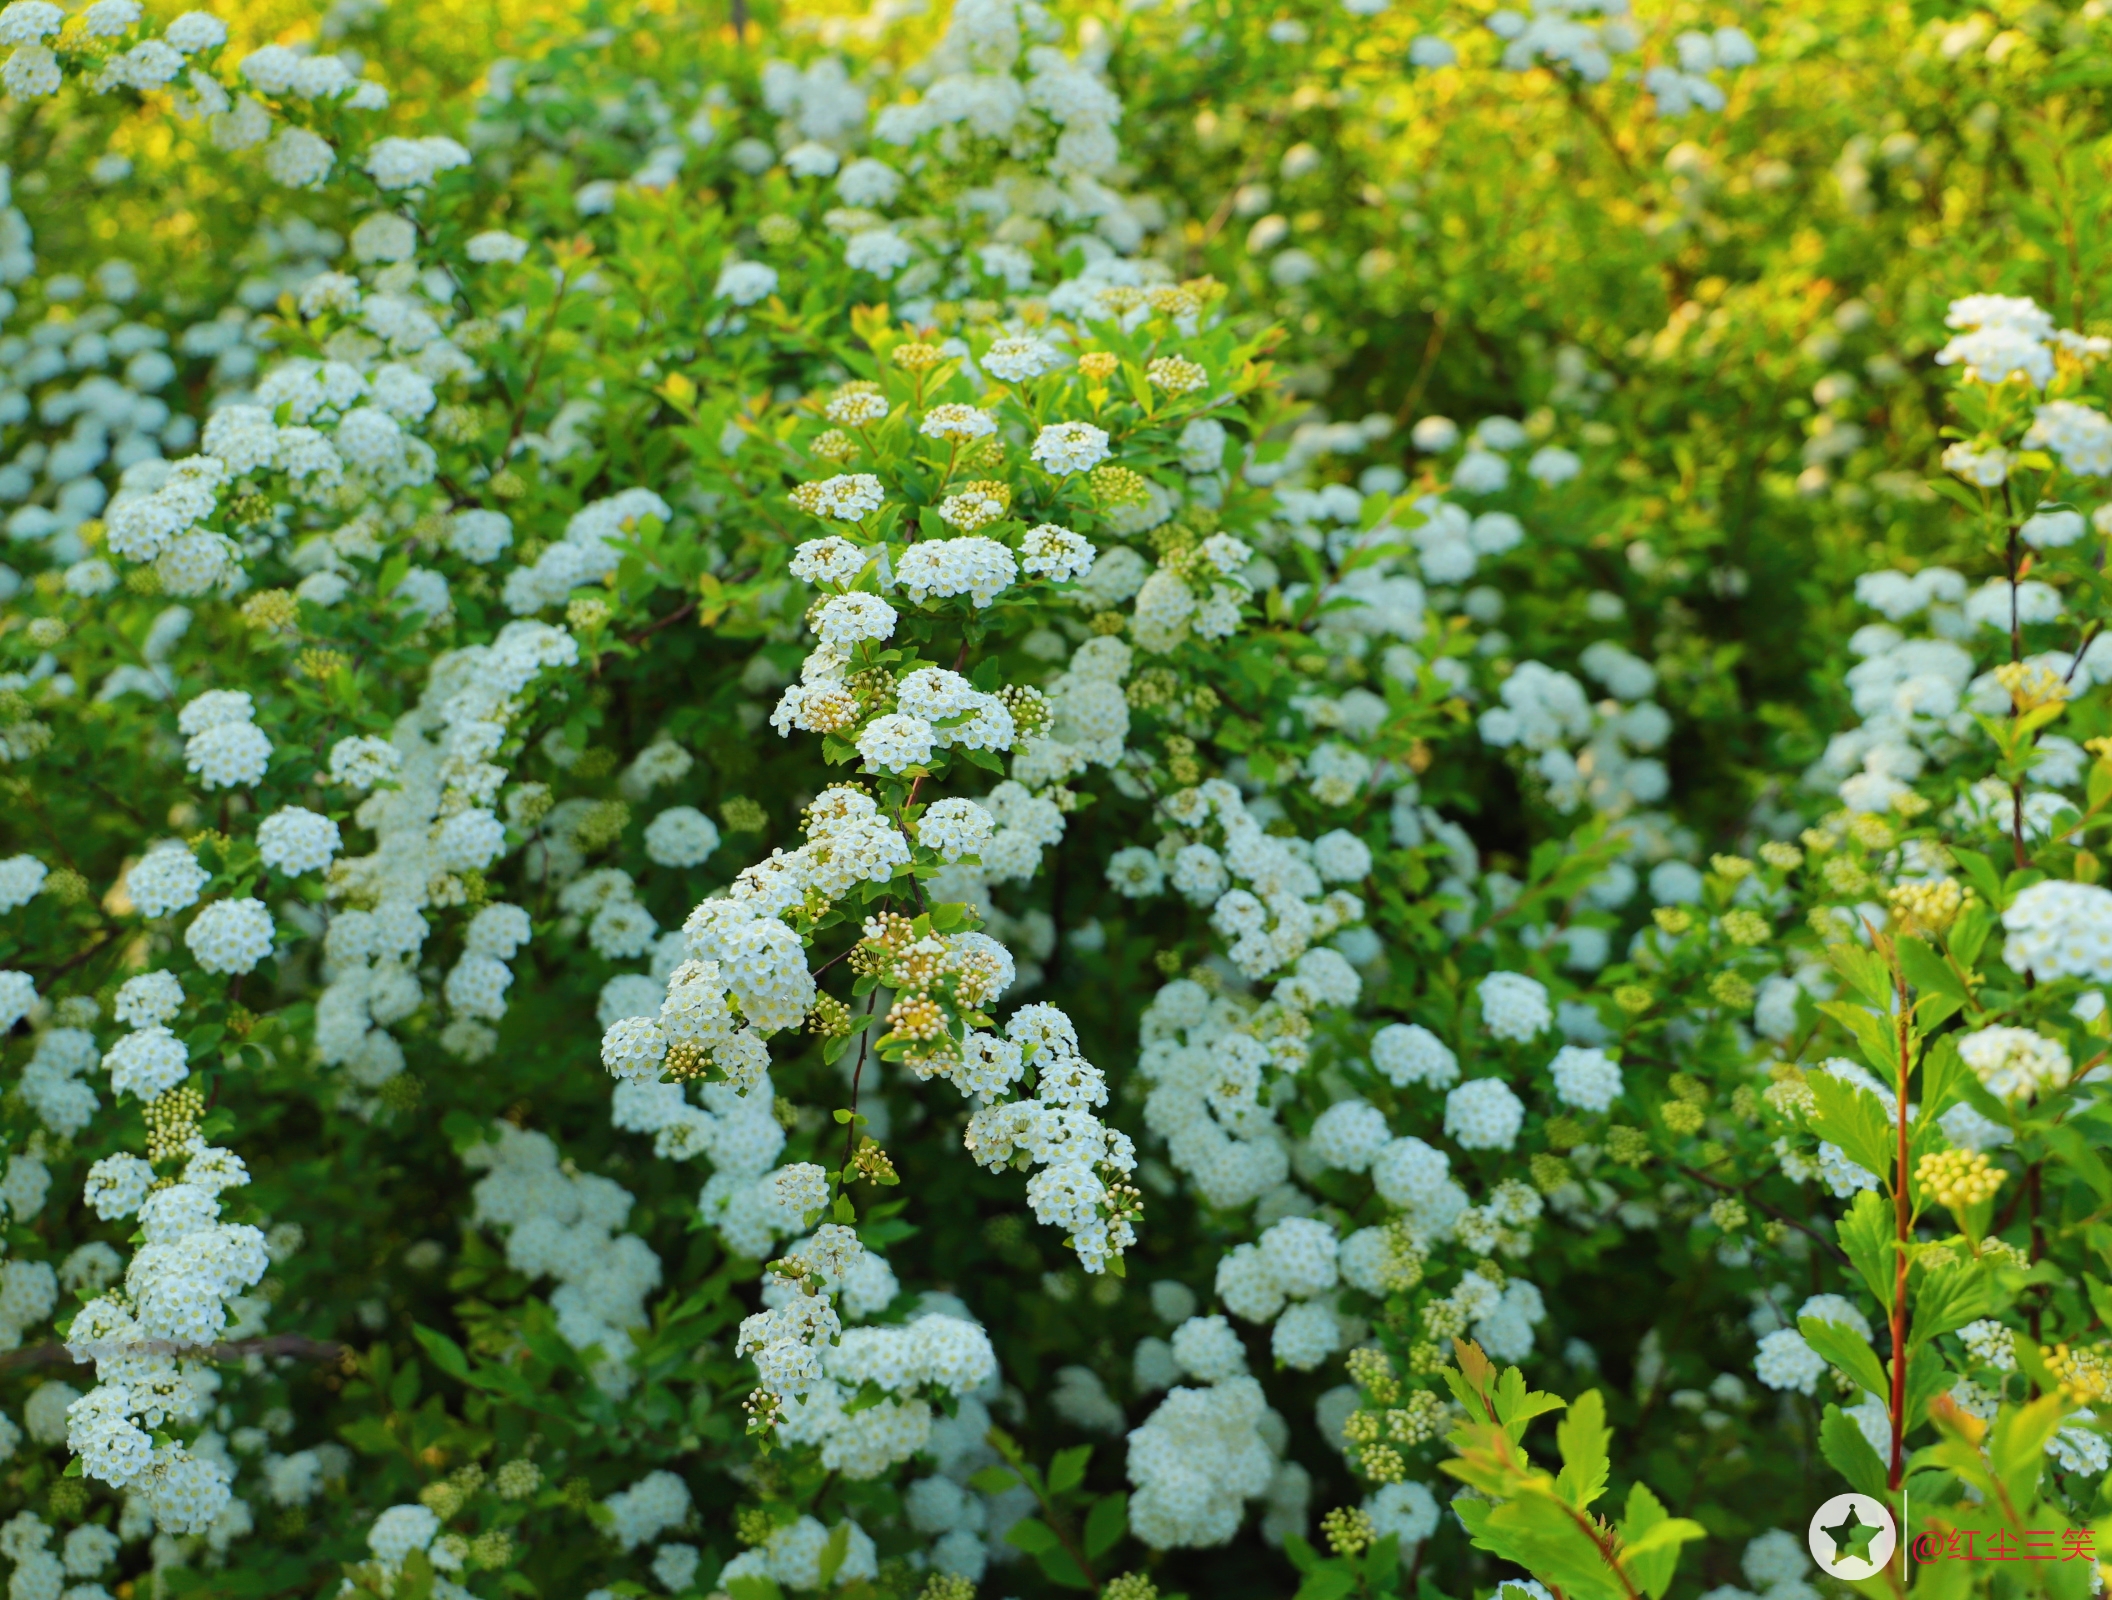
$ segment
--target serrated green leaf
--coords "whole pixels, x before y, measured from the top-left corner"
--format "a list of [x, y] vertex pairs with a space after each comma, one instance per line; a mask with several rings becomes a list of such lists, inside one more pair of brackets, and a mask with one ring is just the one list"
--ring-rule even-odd
[[1969, 997], [1962, 981], [1943, 956], [1921, 939], [1913, 936], [1902, 936], [1895, 942], [1902, 970], [1910, 985], [1926, 993], [1953, 996], [1962, 1007]]
[[1556, 1483], [1556, 1492], [1575, 1507], [1587, 1508], [1605, 1491], [1610, 1465], [1608, 1451], [1612, 1433], [1606, 1422], [1603, 1396], [1594, 1388], [1575, 1399], [1557, 1429], [1557, 1442], [1564, 1464]]
[[1680, 1547], [1695, 1535], [1685, 1530], [1699, 1525], [1672, 1518], [1648, 1486], [1639, 1481], [1631, 1485], [1618, 1529], [1624, 1546], [1622, 1568], [1634, 1584], [1653, 1600], [1660, 1600], [1676, 1573]]
[[1298, 1572], [1305, 1573], [1315, 1570], [1321, 1565], [1321, 1558], [1308, 1541], [1295, 1532], [1287, 1534], [1283, 1547], [1284, 1553]]
[[1893, 1247], [1894, 1218], [1891, 1207], [1873, 1190], [1860, 1191], [1836, 1226], [1838, 1240], [1873, 1298], [1881, 1304], [1888, 1304], [1893, 1287], [1890, 1254]]
[[1491, 1392], [1498, 1419], [1514, 1442], [1520, 1439], [1531, 1420], [1546, 1413], [1562, 1409], [1566, 1403], [1562, 1398], [1550, 1392], [1530, 1390], [1521, 1368], [1511, 1367], [1505, 1369]]
[[2037, 1488], [2047, 1446], [2061, 1425], [2066, 1404], [2057, 1393], [2050, 1393], [2024, 1406], [2002, 1408], [1986, 1441], [1988, 1464], [2021, 1515], [2037, 1503]]
[[1586, 1534], [1568, 1510], [1551, 1495], [1530, 1495], [1491, 1506], [1474, 1540], [1476, 1545], [1527, 1569], [1574, 1600], [1625, 1600], [1622, 1587], [1595, 1540]]
[[1830, 1404], [1826, 1407], [1820, 1430], [1821, 1451], [1828, 1463], [1857, 1491], [1881, 1500], [1888, 1498], [1887, 1469], [1857, 1423], [1849, 1418], [1838, 1405]]
[[1920, 1346], [1997, 1310], [1994, 1284], [1987, 1269], [1979, 1264], [1960, 1264], [1927, 1274], [1920, 1279], [1913, 1301], [1909, 1338], [1910, 1346]]
[[1805, 1082], [1816, 1104], [1806, 1119], [1816, 1136], [1837, 1145], [1848, 1159], [1883, 1179], [1892, 1170], [1896, 1152], [1882, 1103], [1867, 1090], [1822, 1070], [1806, 1074]]
[[1810, 1347], [1831, 1365], [1839, 1368], [1871, 1394], [1884, 1398], [1889, 1394], [1889, 1383], [1883, 1367], [1868, 1340], [1847, 1325], [1814, 1317], [1799, 1318], [1798, 1329]]
[[1921, 1086], [1920, 1107], [1915, 1126], [1917, 1133], [1933, 1127], [1942, 1114], [1956, 1103], [1962, 1091], [1961, 1077], [1970, 1075], [1957, 1051], [1955, 1034], [1946, 1034], [1934, 1042], [1924, 1055], [1921, 1065]]
[[1855, 944], [1841, 943], [1827, 947], [1828, 960], [1870, 1007], [1880, 1014], [1889, 1012], [1895, 993], [1892, 975], [1883, 958], [1874, 952]]
[[1955, 1379], [1939, 1351], [1932, 1345], [1913, 1346], [1911, 1339], [1904, 1404], [1905, 1433], [1910, 1434], [1928, 1419], [1930, 1403], [1953, 1386]]

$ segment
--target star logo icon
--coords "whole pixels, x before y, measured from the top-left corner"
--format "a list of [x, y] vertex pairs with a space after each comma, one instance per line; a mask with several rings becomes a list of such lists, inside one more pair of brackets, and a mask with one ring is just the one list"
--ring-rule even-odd
[[1836, 1560], [1853, 1559], [1867, 1562], [1871, 1545], [1881, 1531], [1880, 1527], [1861, 1522], [1852, 1502], [1843, 1509], [1842, 1521], [1831, 1526], [1823, 1526], [1820, 1530], [1833, 1540]]
[[1815, 1561], [1831, 1577], [1854, 1581], [1872, 1576], [1890, 1561], [1897, 1544], [1896, 1523], [1887, 1507], [1869, 1496], [1850, 1493], [1832, 1497], [1812, 1517], [1808, 1531], [1808, 1544]]

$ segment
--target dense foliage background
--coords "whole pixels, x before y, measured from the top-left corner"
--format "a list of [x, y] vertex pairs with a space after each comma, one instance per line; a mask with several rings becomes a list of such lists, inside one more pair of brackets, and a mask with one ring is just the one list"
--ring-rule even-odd
[[14, 0], [0, 8], [0, 1196], [0, 1542], [13, 1600], [305, 1595], [1271, 1595], [1814, 1600], [1808, 1516], [1848, 1487], [1892, 1504], [1939, 1554], [2000, 1532], [2059, 1561], [1932, 1560], [1852, 1587], [2094, 1593], [2109, 1520], [2112, 1234], [2102, 1081], [2112, 1026], [2104, 478], [2112, 19], [2085, 5], [1285, 4], [830, 6], [253, 4], [206, 14]]

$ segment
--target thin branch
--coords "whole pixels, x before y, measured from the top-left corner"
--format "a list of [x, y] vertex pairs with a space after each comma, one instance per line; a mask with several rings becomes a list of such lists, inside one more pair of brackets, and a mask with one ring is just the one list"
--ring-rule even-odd
[[316, 1339], [300, 1334], [281, 1334], [198, 1346], [171, 1341], [142, 1341], [116, 1346], [85, 1345], [86, 1358], [79, 1357], [65, 1344], [52, 1342], [0, 1355], [0, 1371], [59, 1365], [90, 1367], [101, 1355], [162, 1356], [219, 1362], [238, 1361], [252, 1355], [281, 1356], [327, 1363], [341, 1361], [351, 1348], [336, 1341]]

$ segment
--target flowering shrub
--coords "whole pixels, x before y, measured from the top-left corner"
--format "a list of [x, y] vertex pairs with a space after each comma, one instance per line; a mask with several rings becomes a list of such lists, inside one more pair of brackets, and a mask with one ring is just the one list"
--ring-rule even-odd
[[[2070, 1553], [2039, 1580], [2062, 1600], [2095, 1591], [2111, 1443], [2103, 1130], [2112, 980], [2112, 676], [2097, 483], [2112, 472], [2093, 99], [2106, 47], [2096, 10], [1931, 24], [1808, 0], [1734, 20], [1682, 6], [1094, 8], [967, 0], [929, 19], [523, 6], [471, 21], [344, 0], [320, 19], [14, 0], [0, 8], [0, 1025], [0, 1499], [11, 1596], [547, 1596], [1418, 1595], [1812, 1600], [1805, 1520], [1851, 1487], [1937, 1541], [2001, 1533]], [[1863, 93], [1813, 95], [1848, 60]]]

